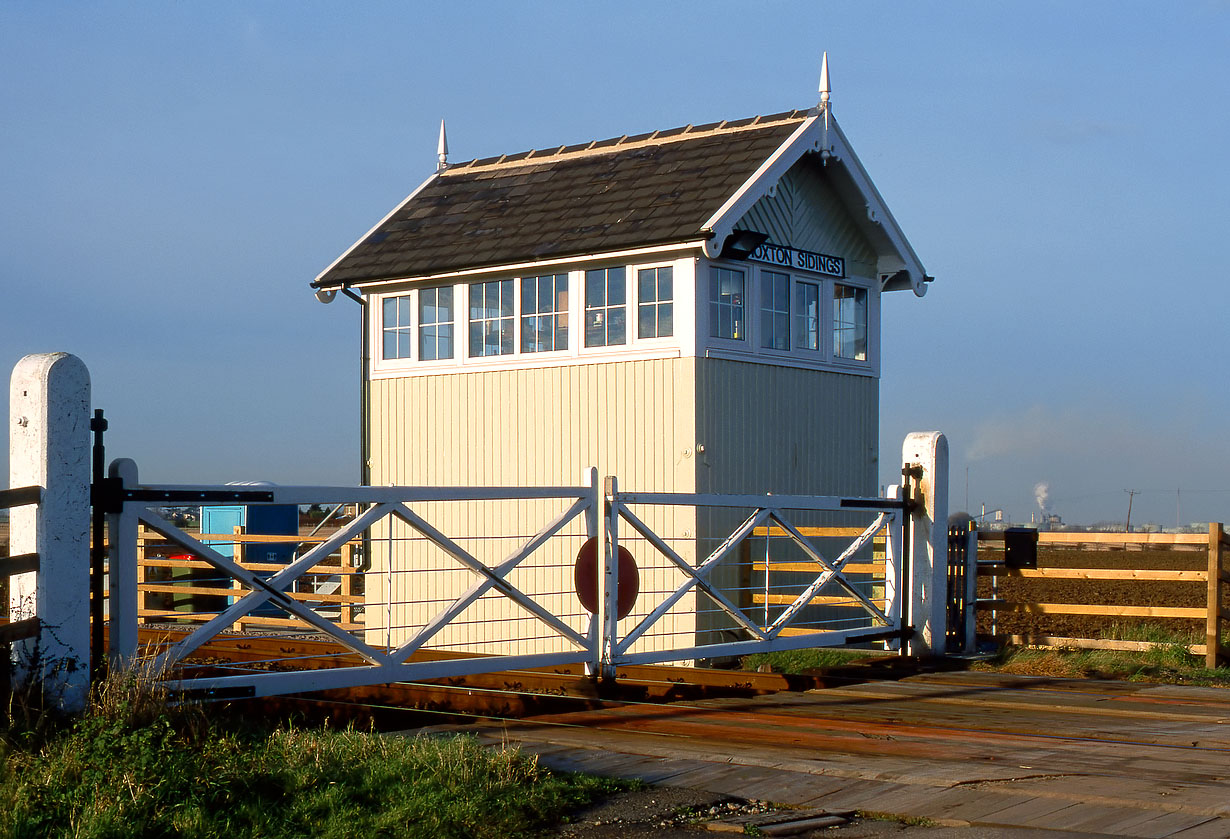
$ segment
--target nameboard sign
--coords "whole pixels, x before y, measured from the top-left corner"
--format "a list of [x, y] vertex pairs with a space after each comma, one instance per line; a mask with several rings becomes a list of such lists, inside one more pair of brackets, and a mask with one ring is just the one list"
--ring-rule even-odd
[[786, 246], [765, 242], [752, 253], [749, 259], [782, 267], [818, 273], [836, 277], [845, 277], [844, 259], [840, 257], [796, 249]]

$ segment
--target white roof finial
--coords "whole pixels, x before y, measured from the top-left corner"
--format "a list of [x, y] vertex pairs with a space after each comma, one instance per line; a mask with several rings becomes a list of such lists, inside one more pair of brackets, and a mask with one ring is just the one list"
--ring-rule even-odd
[[824, 51], [822, 59], [822, 66], [819, 86], [820, 98], [820, 109], [825, 113], [826, 119], [826, 126], [828, 116], [830, 95], [831, 91], [827, 58], [827, 51]]
[[445, 122], [442, 118], [441, 122], [437, 152], [438, 158], [437, 172], [441, 172], [448, 168], [448, 164], [447, 160], [448, 150]]

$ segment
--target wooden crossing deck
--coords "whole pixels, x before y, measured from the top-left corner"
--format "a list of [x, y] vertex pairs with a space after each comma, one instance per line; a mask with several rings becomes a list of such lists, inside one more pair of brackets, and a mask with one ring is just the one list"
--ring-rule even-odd
[[1089, 834], [1142, 837], [1230, 837], [1230, 690], [1022, 677], [962, 672], [920, 675], [900, 680], [735, 699], [716, 699], [670, 704], [618, 704], [596, 710], [536, 717], [523, 722], [479, 725], [476, 733], [488, 743], [516, 742], [548, 765], [804, 806], [873, 811], [949, 823], [1058, 829]]

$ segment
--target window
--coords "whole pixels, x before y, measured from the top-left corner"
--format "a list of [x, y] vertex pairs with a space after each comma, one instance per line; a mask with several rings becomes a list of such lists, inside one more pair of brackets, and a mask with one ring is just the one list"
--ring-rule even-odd
[[622, 345], [626, 343], [626, 287], [624, 266], [614, 268], [589, 270], [585, 273], [585, 334], [584, 343], [586, 347]]
[[790, 350], [789, 329], [789, 275], [783, 273], [770, 271], [760, 271], [761, 307], [761, 347], [782, 350]]
[[839, 284], [834, 284], [834, 354], [837, 358], [862, 361], [867, 360], [867, 334], [868, 330], [867, 297], [866, 289]]
[[384, 298], [382, 306], [382, 322], [383, 344], [382, 359], [402, 359], [411, 357], [412, 339], [411, 308], [411, 298], [408, 295]]
[[476, 357], [509, 354], [514, 353], [514, 282], [510, 279], [469, 284], [469, 356]]
[[561, 350], [567, 349], [568, 293], [568, 276], [564, 274], [522, 278], [521, 305], [521, 351], [526, 353]]
[[744, 291], [745, 277], [742, 271], [717, 267], [711, 267], [710, 302], [711, 336], [740, 340], [744, 340]]
[[453, 286], [445, 286], [419, 290], [419, 355], [421, 361], [453, 358]]
[[664, 267], [642, 269], [638, 270], [638, 338], [668, 337], [673, 335], [673, 269], [669, 266]]
[[819, 342], [820, 320], [820, 286], [816, 283], [798, 281], [795, 286], [795, 344], [797, 348], [817, 351], [821, 348]]

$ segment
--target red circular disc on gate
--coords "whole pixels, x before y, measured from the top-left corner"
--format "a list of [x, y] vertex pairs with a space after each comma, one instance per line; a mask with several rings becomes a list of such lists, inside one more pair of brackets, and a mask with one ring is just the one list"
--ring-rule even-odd
[[[575, 587], [578, 598], [584, 609], [591, 614], [596, 613], [598, 597], [598, 570], [599, 566], [597, 544], [597, 537], [588, 539], [578, 552], [574, 572]], [[622, 619], [630, 613], [639, 593], [639, 571], [634, 558], [628, 549], [621, 545], [618, 550], [617, 618]]]

